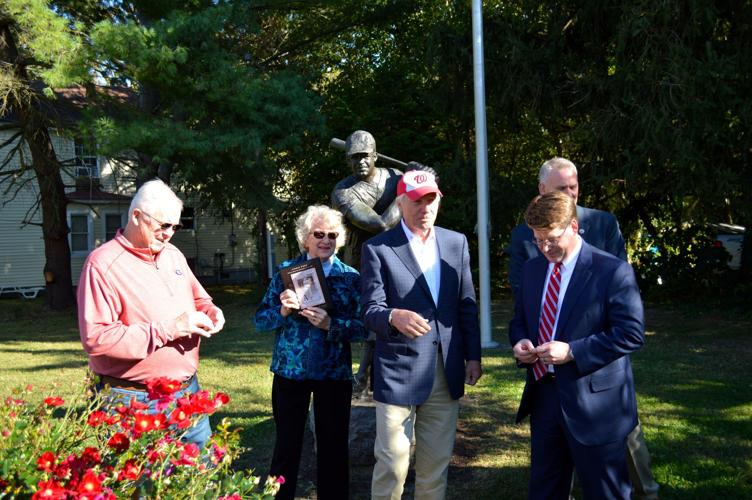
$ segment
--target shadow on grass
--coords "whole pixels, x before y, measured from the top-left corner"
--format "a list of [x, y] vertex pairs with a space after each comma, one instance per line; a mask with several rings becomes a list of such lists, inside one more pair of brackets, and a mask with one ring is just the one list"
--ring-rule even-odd
[[27, 373], [36, 372], [42, 370], [51, 370], [51, 371], [63, 369], [83, 369], [87, 367], [89, 362], [84, 358], [80, 361], [62, 361], [57, 363], [35, 364], [37, 365], [20, 368], [8, 368], [0, 367], [0, 372], [4, 371], [9, 372], [29, 372]]
[[22, 345], [18, 348], [12, 347], [13, 343], [11, 342], [0, 347], [0, 353], [31, 355], [37, 356], [38, 355], [61, 356], [79, 356], [77, 355], [85, 356], [82, 349], [36, 349], [30, 350]]

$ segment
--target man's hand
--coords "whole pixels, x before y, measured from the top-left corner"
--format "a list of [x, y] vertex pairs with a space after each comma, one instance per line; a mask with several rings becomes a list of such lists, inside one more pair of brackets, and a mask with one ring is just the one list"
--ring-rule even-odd
[[535, 351], [535, 348], [533, 344], [530, 340], [525, 338], [517, 342], [513, 348], [513, 352], [514, 356], [519, 362], [527, 364], [531, 364], [537, 362], [538, 356]]
[[401, 309], [393, 309], [391, 316], [391, 325], [401, 333], [411, 339], [418, 338], [431, 330], [427, 320], [417, 313], [409, 310]]
[[330, 326], [330, 319], [331, 319], [326, 310], [318, 307], [309, 307], [301, 310], [300, 315], [308, 319], [311, 324], [316, 327], [323, 330], [328, 330]]
[[213, 323], [215, 327], [208, 333], [212, 334], [212, 335], [221, 331], [225, 323], [225, 318], [221, 309], [215, 306], [208, 311], [208, 316]]
[[544, 363], [558, 365], [566, 363], [574, 359], [569, 344], [564, 342], [552, 341], [543, 344], [534, 349], [539, 359]]
[[212, 321], [205, 313], [198, 311], [182, 313], [176, 320], [176, 327], [179, 333], [174, 337], [177, 338], [186, 337], [195, 334], [200, 335], [207, 338], [211, 337], [212, 331], [215, 327], [214, 323]]
[[286, 317], [294, 311], [300, 309], [299, 299], [296, 294], [293, 290], [285, 289], [280, 295], [281, 307], [280, 312], [283, 317]]
[[482, 375], [482, 370], [481, 366], [480, 361], [476, 360], [470, 360], [466, 362], [466, 366], [465, 370], [466, 374], [465, 379], [465, 384], [470, 385], [475, 385]]

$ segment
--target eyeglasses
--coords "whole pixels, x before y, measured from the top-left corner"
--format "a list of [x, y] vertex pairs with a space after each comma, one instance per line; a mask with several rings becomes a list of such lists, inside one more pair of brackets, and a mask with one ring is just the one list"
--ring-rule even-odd
[[557, 246], [560, 240], [566, 233], [568, 226], [567, 227], [562, 234], [557, 237], [553, 238], [543, 239], [538, 239], [534, 237], [531, 239], [532, 243], [541, 248]]
[[546, 239], [540, 240], [534, 237], [530, 240], [537, 246], [543, 248], [547, 246], [550, 247], [556, 246], [561, 238], [561, 237]]
[[315, 239], [319, 239], [320, 240], [324, 238], [325, 236], [329, 238], [328, 239], [332, 240], [336, 240], [338, 238], [339, 234], [338, 232], [329, 232], [317, 231], [313, 231], [311, 234], [313, 235]]
[[151, 215], [142, 210], [141, 209], [141, 213], [148, 216], [159, 224], [162, 231], [166, 231], [172, 228], [174, 232], [176, 232], [181, 229], [182, 229], [183, 225], [179, 223], [177, 224], [165, 223]]

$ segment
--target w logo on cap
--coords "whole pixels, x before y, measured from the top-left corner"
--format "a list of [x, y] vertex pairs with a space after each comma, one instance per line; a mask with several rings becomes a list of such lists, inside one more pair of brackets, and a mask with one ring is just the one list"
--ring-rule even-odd
[[398, 195], [406, 194], [411, 200], [415, 201], [428, 194], [435, 193], [442, 197], [442, 194], [438, 187], [435, 177], [432, 173], [424, 171], [414, 170], [405, 173], [398, 182], [397, 191]]

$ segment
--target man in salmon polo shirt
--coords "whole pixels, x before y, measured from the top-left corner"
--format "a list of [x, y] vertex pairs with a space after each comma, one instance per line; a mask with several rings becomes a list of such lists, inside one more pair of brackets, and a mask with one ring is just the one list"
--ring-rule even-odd
[[[79, 328], [82, 344], [89, 357], [89, 368], [100, 377], [100, 386], [110, 385], [112, 391], [110, 397], [128, 403], [132, 398], [152, 405], [152, 411], [157, 411], [155, 401], [148, 401], [146, 381], [162, 377], [181, 381], [181, 387], [177, 396], [194, 393], [200, 390], [196, 374], [199, 361], [199, 349], [202, 337], [209, 338], [222, 329], [225, 322], [223, 314], [192, 273], [183, 254], [168, 241], [180, 227], [181, 201], [168, 186], [158, 179], [143, 184], [132, 200], [125, 229], [119, 229], [115, 237], [94, 250], [88, 257], [83, 267], [77, 290]], [[182, 440], [203, 446], [211, 435], [210, 420], [205, 416], [189, 430]]]

